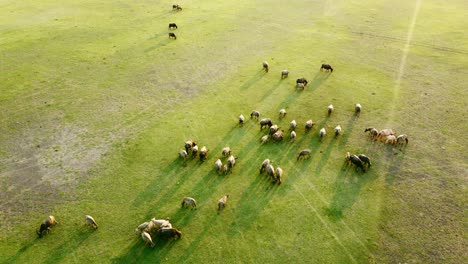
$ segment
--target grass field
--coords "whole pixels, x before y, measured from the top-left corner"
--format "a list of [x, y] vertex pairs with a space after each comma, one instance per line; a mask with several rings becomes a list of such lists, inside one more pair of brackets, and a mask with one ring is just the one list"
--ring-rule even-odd
[[[0, 263], [405, 263], [467, 263], [466, 177], [468, 168], [466, 123], [468, 70], [467, 4], [463, 1], [423, 1], [313, 1], [295, 0], [181, 1], [182, 12], [172, 11], [171, 1], [108, 1], [0, 0], [0, 234]], [[153, 217], [169, 219], [184, 234], [178, 241], [157, 241], [155, 248], [147, 247], [133, 229]], [[299, 124], [296, 141], [269, 142], [261, 145], [259, 139], [266, 133], [249, 115], [254, 108], [286, 130], [294, 118]], [[363, 131], [366, 127], [391, 128], [397, 133], [409, 135], [409, 144], [402, 148], [371, 141]], [[184, 162], [177, 155], [187, 138], [210, 150], [205, 163], [195, 159]], [[238, 160], [231, 175], [217, 175], [213, 167], [224, 146], [230, 146]], [[372, 158], [373, 166], [367, 173], [361, 173], [344, 166], [344, 155], [348, 152], [363, 153]], [[282, 186], [275, 185], [257, 171], [266, 157], [285, 172]], [[38, 239], [36, 231], [44, 218], [53, 214], [60, 223], [45, 237]], [[183, 196], [193, 196], [198, 202], [198, 210], [180, 209]], [[91, 214], [100, 226], [97, 232], [83, 226], [84, 214]], [[217, 200], [227, 192], [230, 196], [227, 207], [220, 214], [216, 213]], [[306, 77], [310, 83], [303, 92], [294, 90], [295, 79]], [[305, 147], [312, 150], [310, 160], [296, 161], [296, 154]], [[177, 40], [169, 40], [167, 24], [177, 22]], [[321, 63], [330, 63], [335, 69], [332, 74], [319, 71]], [[303, 127], [308, 118], [317, 123], [310, 133], [305, 133]], [[340, 123], [345, 133], [337, 138], [332, 137], [333, 128]], [[239, 128], [236, 120], [240, 113], [247, 117], [245, 125]], [[356, 102], [364, 106], [360, 117], [353, 115]], [[317, 131], [324, 126], [328, 134], [321, 143]], [[328, 104], [333, 104], [336, 110], [329, 118], [326, 113]], [[289, 78], [280, 80], [280, 71], [289, 68]], [[289, 113], [280, 121], [277, 113], [283, 107]], [[269, 61], [270, 72], [262, 72], [263, 60]]]

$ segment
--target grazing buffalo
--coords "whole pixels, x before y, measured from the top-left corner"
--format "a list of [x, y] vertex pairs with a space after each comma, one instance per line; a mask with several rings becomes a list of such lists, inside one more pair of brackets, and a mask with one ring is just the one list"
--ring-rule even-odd
[[358, 157], [367, 168], [370, 168], [372, 165], [370, 159], [370, 158], [363, 154], [359, 154]]
[[162, 228], [157, 230], [157, 236], [163, 238], [167, 239], [171, 239], [181, 238], [182, 234], [180, 231], [174, 228]]
[[309, 158], [311, 153], [311, 150], [309, 149], [304, 149], [302, 150], [301, 150], [297, 156], [297, 160], [302, 159]]
[[260, 169], [260, 173], [263, 173], [261, 172], [265, 171], [266, 167], [270, 164], [270, 160], [269, 159], [265, 159], [262, 164], [261, 168]]
[[275, 132], [272, 136], [272, 140], [275, 141], [279, 141], [283, 140], [284, 134], [285, 133], [281, 130], [279, 130]]
[[284, 69], [281, 73], [281, 79], [287, 78], [289, 73], [289, 71], [285, 69], [285, 71]]
[[322, 64], [320, 70], [325, 69], [326, 71], [330, 71], [333, 72], [333, 67], [332, 69], [331, 65], [327, 64]]
[[263, 118], [265, 119], [260, 120], [260, 125], [261, 129], [260, 127], [261, 130], [265, 127], [267, 126], [270, 127], [273, 125], [271, 121], [271, 119], [267, 118]]
[[177, 23], [169, 23], [169, 29], [175, 29], [173, 28], [177, 29], [178, 28], [176, 24]]
[[300, 78], [296, 80], [296, 84], [302, 83], [302, 85], [303, 83], [305, 87], [308, 83], [307, 78], [306, 80], [303, 76], [303, 78]]
[[258, 111], [254, 110], [253, 110], [250, 115], [251, 119], [256, 118], [254, 119], [258, 119], [260, 115], [260, 113]]
[[177, 39], [176, 35], [174, 33], [170, 32], [169, 34], [169, 38]]
[[364, 164], [361, 159], [357, 156], [353, 154], [349, 156], [349, 159], [352, 164], [356, 166], [356, 171], [359, 167], [363, 172], [365, 172], [365, 168]]
[[40, 226], [40, 229], [37, 231], [36, 231], [39, 237], [42, 237], [44, 234], [49, 233], [51, 227], [59, 223], [55, 220], [54, 216], [48, 216], [50, 217], [46, 218]]
[[377, 137], [379, 132], [378, 131], [376, 128], [367, 128], [363, 131], [365, 132], [369, 132], [369, 136], [372, 138], [376, 138]]
[[185, 146], [185, 150], [187, 154], [193, 149], [193, 147], [197, 146], [196, 142], [192, 140], [187, 140], [185, 143], [184, 148]]
[[262, 62], [263, 68], [265, 71], [266, 72], [270, 71], [269, 70], [269, 67], [268, 62], [264, 61]]
[[397, 144], [401, 145], [406, 144], [408, 144], [408, 138], [406, 134], [402, 134], [398, 136], [397, 139]]
[[173, 10], [180, 11], [182, 10], [181, 6], [175, 4], [173, 5], [172, 6]]
[[225, 195], [221, 198], [218, 200], [218, 215], [220, 211], [226, 206], [229, 196], [227, 193], [226, 195]]
[[181, 207], [191, 207], [192, 209], [196, 209], [197, 205], [196, 204], [196, 200], [190, 197], [184, 197], [182, 203], [181, 202]]

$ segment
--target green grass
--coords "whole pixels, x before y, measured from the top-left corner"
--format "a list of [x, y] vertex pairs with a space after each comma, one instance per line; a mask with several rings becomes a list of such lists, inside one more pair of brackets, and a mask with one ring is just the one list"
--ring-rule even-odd
[[[421, 2], [403, 72], [400, 68], [416, 2], [398, 1], [274, 1], [182, 1], [183, 12], [172, 12], [172, 2], [80, 1], [69, 2], [47, 1], [0, 2], [0, 90], [0, 221], [0, 259], [2, 263], [156, 263], [459, 263], [466, 262], [465, 176], [467, 171], [465, 122], [468, 43], [463, 24], [463, 1]], [[243, 128], [237, 125], [238, 114], [248, 117], [254, 108], [286, 129], [293, 118], [299, 125], [297, 141], [260, 144], [259, 139], [264, 133], [255, 121], [248, 119]], [[170, 217], [172, 224], [183, 232], [183, 238], [174, 242], [158, 242], [155, 248], [146, 247], [133, 231], [136, 226], [152, 217], [161, 218]], [[369, 140], [363, 132], [364, 128], [374, 126], [408, 134], [411, 143], [402, 150]], [[197, 160], [181, 161], [176, 154], [190, 137], [209, 148], [209, 157], [203, 164]], [[374, 166], [364, 175], [342, 165], [346, 151], [368, 154], [372, 159]], [[225, 146], [230, 146], [238, 158], [233, 174], [217, 176], [213, 165]], [[274, 187], [258, 170], [266, 157], [285, 170], [283, 185]], [[38, 239], [35, 230], [49, 213], [61, 223], [42, 239]], [[180, 201], [185, 196], [193, 196], [198, 202], [198, 210], [180, 209]], [[101, 227], [95, 232], [83, 227], [84, 214], [91, 214]], [[216, 201], [226, 193], [230, 194], [228, 205], [220, 215], [216, 213]], [[309, 86], [302, 93], [294, 90], [295, 78], [309, 78]], [[302, 148], [312, 148], [311, 159], [296, 162], [296, 155]], [[168, 40], [168, 22], [177, 22], [177, 40]], [[331, 75], [319, 71], [320, 63], [330, 63], [336, 69]], [[317, 125], [308, 135], [303, 132], [303, 124], [311, 118]], [[340, 123], [345, 133], [337, 139], [332, 137], [333, 128]], [[359, 102], [364, 107], [360, 117], [353, 116], [354, 105]], [[329, 132], [323, 142], [319, 142], [318, 131], [323, 126]], [[271, 71], [265, 75], [260, 67], [263, 60], [269, 61]], [[286, 67], [290, 72], [289, 78], [280, 81], [280, 71]], [[326, 108], [330, 103], [336, 107], [332, 116], [326, 117]], [[277, 119], [281, 107], [289, 112], [284, 120]]]

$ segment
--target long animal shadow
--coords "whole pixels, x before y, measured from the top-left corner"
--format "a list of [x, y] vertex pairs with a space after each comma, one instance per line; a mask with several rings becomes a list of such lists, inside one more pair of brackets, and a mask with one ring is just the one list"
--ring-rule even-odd
[[274, 84], [270, 89], [266, 90], [266, 91], [262, 97], [261, 96], [260, 102], [265, 100], [267, 98], [273, 94], [273, 93], [280, 85], [282, 83], [280, 79], [279, 81]]
[[213, 223], [215, 222], [218, 215], [214, 213], [213, 212], [213, 216], [208, 220], [204, 226], [204, 228], [200, 231], [198, 235], [194, 236], [192, 236], [192, 241], [188, 247], [180, 257], [176, 263], [185, 263], [190, 256], [195, 253], [200, 244], [207, 235], [207, 234], [211, 228]]
[[384, 154], [384, 156], [389, 163], [388, 168], [388, 172], [385, 178], [385, 180], [386, 184], [393, 185], [394, 181], [398, 179], [396, 176], [400, 174], [402, 164], [405, 156], [405, 152], [403, 152], [401, 148], [400, 148], [382, 145], [385, 149]]
[[74, 251], [91, 236], [94, 232], [94, 230], [86, 229], [88, 230], [83, 230], [77, 234], [79, 234], [79, 235], [62, 243], [59, 247], [56, 247], [49, 255], [48, 253], [48, 258], [43, 262], [46, 263], [58, 263], [62, 261], [65, 257], [69, 257], [70, 254]]
[[241, 90], [245, 90], [249, 88], [262, 78], [265, 74], [263, 71], [263, 69], [259, 70], [250, 78], [250, 79], [243, 83], [240, 87]]
[[5, 260], [5, 263], [17, 263], [17, 261], [20, 256], [28, 251], [30, 247], [39, 242], [41, 239], [36, 236], [36, 238], [22, 245], [22, 246], [16, 253], [16, 254]]
[[[152, 208], [152, 205], [156, 205], [162, 202], [167, 201], [167, 197], [171, 197], [174, 192], [176, 192], [180, 184], [183, 184], [193, 172], [195, 170], [201, 165], [197, 162], [195, 162], [194, 166], [182, 166], [186, 163], [179, 158], [176, 158], [167, 166], [160, 172], [158, 176], [154, 177], [147, 177], [153, 179], [147, 186], [145, 190], [139, 193], [137, 197], [134, 199], [133, 204], [134, 206], [138, 206], [143, 203], [147, 203], [149, 208]], [[146, 217], [151, 216], [150, 211]]]
[[319, 69], [310, 83], [309, 82], [306, 88], [309, 91], [313, 91], [319, 87], [329, 78], [331, 74], [329, 73], [321, 72]]
[[376, 173], [374, 173], [372, 169], [365, 172], [356, 171], [354, 167], [348, 166], [345, 161], [341, 170], [339, 171], [335, 181], [335, 192], [331, 201], [329, 207], [324, 209], [327, 216], [333, 221], [338, 221], [344, 217], [344, 211], [352, 207], [358, 198], [361, 190], [365, 185], [373, 181], [378, 177]]
[[165, 240], [156, 238], [152, 240], [155, 244], [154, 249], [149, 246], [145, 245], [145, 243], [142, 239], [138, 239], [124, 254], [111, 260], [112, 263], [120, 263], [124, 264], [131, 263], [161, 263], [165, 261], [165, 257], [171, 250], [174, 245], [177, 241], [171, 240]]
[[267, 204], [269, 204], [272, 198], [278, 189], [278, 185], [272, 185], [271, 182], [265, 174], [256, 174], [257, 168], [252, 167], [248, 169], [247, 175], [257, 175], [251, 182], [249, 186], [244, 191], [234, 208], [236, 213], [233, 220], [236, 224], [231, 226], [227, 233], [231, 236], [237, 235], [238, 226], [242, 226], [242, 230], [248, 230], [258, 217]]
[[[146, 53], [151, 52], [167, 45], [173, 41], [174, 40], [169, 39], [167, 33], [157, 33], [159, 34], [155, 34], [153, 37], [149, 38], [149, 41], [155, 41], [153, 40], [163, 38], [156, 44], [152, 45], [144, 50], [145, 52]], [[165, 38], [162, 37], [166, 36], [165, 37]]]
[[322, 154], [320, 159], [317, 163], [316, 170], [315, 170], [317, 174], [320, 174], [323, 168], [326, 164], [329, 159], [330, 155], [331, 155], [332, 149], [335, 145], [337, 143], [336, 140], [333, 139], [332, 141], [328, 143], [326, 149], [321, 151]]

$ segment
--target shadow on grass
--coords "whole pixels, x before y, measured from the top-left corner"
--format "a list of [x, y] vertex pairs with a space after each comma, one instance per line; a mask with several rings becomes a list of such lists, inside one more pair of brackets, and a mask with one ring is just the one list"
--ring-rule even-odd
[[274, 84], [271, 88], [266, 91], [259, 101], [261, 102], [265, 100], [267, 98], [273, 94], [274, 90], [276, 90], [280, 85], [282, 81], [280, 80]]
[[[176, 158], [167, 166], [162, 170], [159, 177], [154, 177], [154, 180], [148, 184], [145, 190], [139, 193], [139, 195], [135, 198], [133, 202], [133, 206], [138, 206], [145, 203], [151, 200], [151, 205], [148, 206], [152, 209], [152, 205], [167, 202], [171, 198], [174, 192], [176, 192], [180, 184], [183, 184], [188, 178], [201, 164], [197, 160], [192, 160], [184, 161], [180, 158]], [[145, 218], [152, 218], [151, 213], [149, 211]], [[190, 163], [195, 163], [190, 167], [186, 166]], [[159, 199], [153, 199], [153, 197], [159, 197]]]
[[252, 77], [243, 84], [240, 86], [241, 90], [245, 90], [249, 88], [253, 85], [265, 75], [264, 70], [263, 72], [263, 68], [262, 70], [258, 70]]
[[[48, 254], [48, 258], [42, 263], [60, 263], [65, 257], [69, 257], [70, 254], [74, 251], [83, 243], [94, 233], [97, 231], [84, 227], [79, 231], [79, 232], [77, 237], [71, 238], [73, 239], [68, 239], [62, 243], [59, 247], [54, 248], [54, 250]], [[58, 241], [54, 239], [54, 242]], [[51, 242], [53, 241], [48, 241]]]
[[310, 91], [313, 91], [319, 87], [330, 77], [330, 73], [325, 73], [318, 70], [311, 82], [307, 85], [306, 89]]
[[165, 261], [165, 257], [171, 250], [175, 243], [177, 243], [177, 240], [160, 239], [152, 235], [155, 245], [154, 249], [144, 243], [143, 239], [138, 239], [133, 245], [125, 254], [111, 260], [112, 263], [120, 263], [124, 264], [131, 263], [161, 263]]
[[250, 167], [247, 174], [250, 175], [256, 175], [249, 185], [244, 191], [234, 208], [236, 213], [233, 223], [227, 233], [231, 236], [234, 236], [238, 233], [237, 230], [248, 230], [261, 213], [264, 208], [269, 204], [272, 198], [280, 186], [273, 184], [270, 179], [265, 173], [259, 174], [256, 167]]
[[5, 260], [5, 263], [17, 263], [17, 259], [23, 254], [28, 251], [29, 248], [40, 241], [42, 239], [36, 236], [36, 239], [33, 240], [26, 243], [19, 249], [15, 255]]
[[155, 50], [165, 46], [175, 40], [169, 39], [169, 38], [167, 33], [159, 33], [157, 34], [147, 40], [150, 41], [154, 41], [165, 36], [167, 37], [160, 40], [159, 41], [157, 44], [152, 45], [144, 50], [146, 51], [144, 52], [151, 52]]
[[385, 157], [389, 163], [388, 167], [388, 171], [387, 175], [385, 179], [386, 184], [391, 185], [393, 185], [395, 180], [396, 180], [401, 171], [401, 166], [402, 166], [405, 155], [405, 147], [401, 148], [397, 146], [387, 146], [383, 145]]
[[357, 171], [354, 167], [350, 166], [345, 162], [343, 162], [343, 165], [336, 178], [335, 183], [335, 192], [332, 199], [329, 207], [325, 208], [325, 212], [328, 217], [333, 221], [338, 221], [344, 217], [344, 211], [349, 208], [351, 208], [358, 198], [361, 190], [365, 185], [373, 181], [377, 178], [377, 174], [371, 169], [366, 172]]

